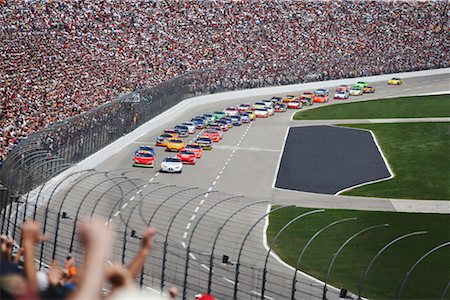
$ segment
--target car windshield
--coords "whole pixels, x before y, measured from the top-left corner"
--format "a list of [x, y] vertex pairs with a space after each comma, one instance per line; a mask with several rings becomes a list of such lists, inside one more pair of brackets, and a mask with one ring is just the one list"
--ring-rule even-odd
[[147, 152], [139, 152], [135, 155], [138, 157], [142, 157], [149, 158], [153, 157], [153, 155], [151, 153]]
[[187, 145], [186, 148], [195, 149], [199, 149], [202, 148], [198, 145]]
[[266, 109], [262, 108], [259, 108], [255, 110], [259, 111], [268, 111]]
[[177, 158], [169, 157], [167, 158], [166, 159], [165, 157], [164, 162], [179, 162], [181, 161]]
[[180, 154], [184, 154], [189, 155], [195, 154], [191, 151], [185, 150], [180, 151]]

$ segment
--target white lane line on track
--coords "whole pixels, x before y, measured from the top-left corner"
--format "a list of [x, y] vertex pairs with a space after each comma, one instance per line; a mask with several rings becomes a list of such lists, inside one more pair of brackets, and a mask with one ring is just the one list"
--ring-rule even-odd
[[[259, 293], [255, 291], [251, 291], [251, 293], [260, 297], [262, 296], [261, 293]], [[274, 300], [274, 298], [264, 295], [264, 298], [270, 300]]]
[[129, 201], [133, 201], [135, 198], [135, 196], [132, 196], [129, 200]]
[[235, 283], [236, 282], [225, 277], [223, 277], [224, 280], [234, 285]]
[[181, 243], [181, 244], [184, 249], [188, 248], [187, 247], [184, 241]]
[[[209, 193], [206, 193], [204, 196], [204, 198], [207, 198], [209, 195]], [[203, 202], [205, 201], [203, 200], [202, 200]]]
[[158, 171], [155, 175], [156, 178], [160, 173]]
[[155, 178], [151, 178], [150, 177], [149, 182], [152, 182], [154, 179]]
[[143, 185], [143, 188], [146, 188], [147, 186], [147, 184]]
[[216, 185], [217, 181], [214, 181], [212, 184], [213, 186]]
[[212, 189], [212, 187], [209, 187], [208, 190], [209, 193]]
[[191, 216], [190, 220], [193, 221], [196, 217], [195, 213], [194, 215]]
[[189, 252], [189, 256], [194, 260], [198, 260], [197, 259], [194, 254], [190, 253]]
[[114, 217], [118, 216], [120, 213], [120, 211], [117, 211], [114, 215]]
[[157, 293], [160, 294], [161, 294], [161, 292], [157, 290], [150, 287], [146, 287], [147, 289]]
[[188, 232], [184, 232], [183, 237], [183, 239], [186, 239]]
[[221, 177], [220, 176], [221, 175], [216, 176], [216, 180], [217, 180]]
[[204, 264], [200, 264], [202, 265], [200, 266], [208, 271], [211, 269]]
[[[205, 201], [206, 200], [201, 200], [200, 203], [200, 205], [204, 205], [203, 204]], [[206, 196], [206, 195], [205, 194], [205, 196]]]
[[136, 194], [140, 194], [142, 191], [142, 189], [139, 189], [136, 193]]
[[126, 208], [128, 204], [129, 203], [125, 203], [124, 205], [123, 203], [122, 209]]
[[186, 227], [187, 230], [190, 228], [191, 224], [192, 223], [188, 223]]
[[196, 213], [197, 213], [200, 207], [197, 206], [194, 211]]

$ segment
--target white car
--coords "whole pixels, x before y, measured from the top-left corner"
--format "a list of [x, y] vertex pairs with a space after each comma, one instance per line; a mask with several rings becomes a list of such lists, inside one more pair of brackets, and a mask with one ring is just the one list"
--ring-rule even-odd
[[349, 92], [350, 95], [355, 96], [359, 96], [363, 94], [363, 92], [361, 88], [357, 87], [352, 87]]
[[176, 157], [166, 157], [161, 164], [161, 168], [160, 172], [179, 173], [181, 173], [183, 164], [182, 164], [181, 160]]
[[273, 107], [273, 103], [272, 100], [266, 100], [267, 99], [260, 101], [260, 102], [264, 103], [267, 108], [272, 107]]
[[224, 110], [224, 111], [227, 115], [228, 116], [236, 116], [239, 112], [237, 108], [235, 107], [229, 107]]
[[240, 106], [239, 104], [238, 111], [242, 112], [247, 111], [251, 109], [251, 105], [249, 104], [241, 104]]
[[256, 117], [259, 118], [265, 118], [269, 117], [269, 110], [268, 112], [267, 108], [256, 108], [254, 111]]
[[266, 107], [267, 111], [268, 111], [269, 115], [270, 116], [274, 115], [275, 112], [273, 107], [271, 105], [270, 107]]
[[194, 123], [192, 122], [185, 122], [180, 125], [182, 125], [188, 127], [188, 130], [189, 134], [194, 134], [196, 129], [196, 127]]
[[349, 97], [349, 93], [348, 93], [344, 91], [338, 91], [340, 92], [336, 92], [334, 95], [334, 99], [348, 99]]

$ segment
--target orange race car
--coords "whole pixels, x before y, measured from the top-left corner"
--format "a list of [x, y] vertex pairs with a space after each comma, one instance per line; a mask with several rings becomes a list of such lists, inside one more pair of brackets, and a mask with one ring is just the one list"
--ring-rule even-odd
[[313, 98], [314, 102], [319, 103], [324, 103], [329, 101], [329, 96], [325, 94], [321, 95], [317, 95]]
[[163, 146], [165, 147], [169, 140], [174, 138], [172, 134], [161, 134], [156, 140], [156, 146]]

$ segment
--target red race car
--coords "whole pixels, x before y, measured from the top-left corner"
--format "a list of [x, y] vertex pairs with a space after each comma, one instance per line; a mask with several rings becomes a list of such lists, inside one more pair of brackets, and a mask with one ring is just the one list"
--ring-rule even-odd
[[209, 130], [205, 130], [202, 135], [209, 138], [214, 142], [219, 142], [221, 140], [221, 136], [219, 132], [219, 131], [212, 129], [207, 129]]
[[277, 112], [285, 112], [287, 111], [287, 107], [286, 104], [282, 103], [278, 103], [274, 105], [274, 111]]
[[154, 167], [154, 156], [151, 152], [147, 151], [140, 151], [136, 153], [134, 157], [134, 161], [133, 166], [140, 167]]
[[183, 149], [178, 152], [177, 156], [183, 164], [189, 164], [194, 165], [196, 162], [196, 154], [192, 151], [187, 149]]
[[291, 109], [300, 109], [302, 106], [302, 102], [299, 100], [293, 100], [287, 104], [288, 108]]
[[187, 144], [183, 150], [186, 150], [191, 151], [195, 153], [196, 158], [201, 158], [202, 156], [202, 147], [200, 145], [196, 144]]

